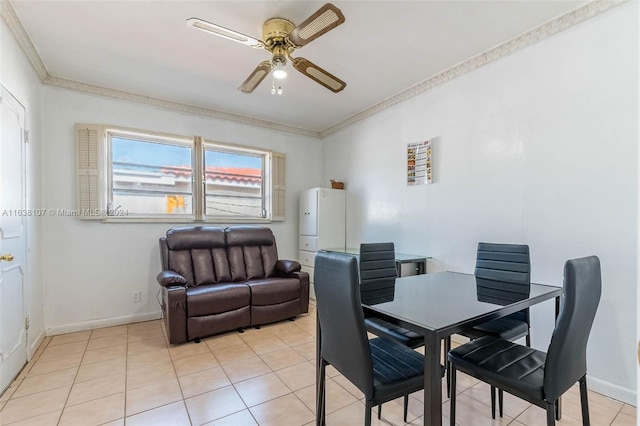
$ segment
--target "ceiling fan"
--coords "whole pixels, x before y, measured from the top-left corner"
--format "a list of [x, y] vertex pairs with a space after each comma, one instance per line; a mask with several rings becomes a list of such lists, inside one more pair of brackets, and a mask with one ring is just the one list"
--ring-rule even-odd
[[[334, 4], [327, 3], [319, 9], [303, 22], [297, 26], [287, 19], [281, 18], [273, 18], [266, 21], [263, 26], [263, 40], [259, 40], [215, 24], [196, 18], [187, 19], [188, 25], [206, 32], [259, 49], [264, 49], [272, 54], [272, 59], [260, 63], [238, 89], [244, 93], [252, 93], [257, 86], [273, 71], [273, 78], [279, 80], [287, 76], [284, 69], [288, 58], [295, 69], [333, 92], [338, 92], [346, 88], [346, 83], [303, 57], [294, 58], [290, 55], [294, 50], [304, 46], [344, 22], [345, 18], [341, 11]], [[276, 93], [275, 81], [271, 92]], [[282, 93], [280, 84], [277, 93]]]

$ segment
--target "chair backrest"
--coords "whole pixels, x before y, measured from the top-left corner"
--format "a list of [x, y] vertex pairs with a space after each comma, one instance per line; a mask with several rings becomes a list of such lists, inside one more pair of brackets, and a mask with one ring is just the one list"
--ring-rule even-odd
[[564, 268], [564, 282], [561, 300], [561, 311], [557, 319], [556, 324], [548, 351], [544, 371], [544, 388], [545, 398], [549, 401], [554, 401], [586, 374], [586, 346], [601, 295], [601, 272], [599, 258], [594, 256], [566, 261]]
[[269, 277], [276, 275], [276, 265], [278, 256], [275, 238], [270, 228], [257, 226], [246, 226], [238, 225], [227, 227], [225, 231], [228, 259], [232, 281], [242, 281]]
[[383, 243], [362, 243], [360, 246], [359, 267], [360, 271], [360, 279], [361, 283], [373, 282], [377, 280], [386, 280], [397, 277], [397, 273], [395, 259], [395, 250], [393, 241]]
[[[478, 287], [484, 287], [485, 293], [489, 292], [507, 302], [512, 301], [522, 300], [523, 296], [528, 297], [530, 290], [530, 258], [528, 245], [489, 243], [482, 242], [478, 243], [475, 273], [477, 279]], [[511, 318], [529, 322], [528, 310], [524, 310], [511, 315]]]
[[166, 233], [166, 237], [160, 239], [160, 244], [163, 266], [163, 270], [172, 270], [183, 276], [188, 287], [231, 281], [231, 273], [229, 267], [224, 229], [220, 227], [200, 226], [189, 226], [169, 229]]
[[337, 253], [318, 252], [315, 259], [314, 278], [314, 287], [316, 295], [316, 304], [321, 332], [321, 356], [363, 392], [368, 399], [373, 398], [373, 363], [362, 311], [358, 278], [358, 269], [356, 257]]
[[393, 300], [395, 285], [395, 280], [397, 273], [395, 259], [395, 248], [393, 242], [386, 242], [382, 243], [362, 243], [360, 246], [359, 265], [361, 297], [363, 302], [370, 304]]

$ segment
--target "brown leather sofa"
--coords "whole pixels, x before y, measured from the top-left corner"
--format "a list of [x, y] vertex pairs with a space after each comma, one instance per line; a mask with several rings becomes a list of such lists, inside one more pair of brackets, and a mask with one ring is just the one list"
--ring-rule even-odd
[[162, 288], [162, 309], [170, 344], [180, 343], [219, 333], [284, 320], [309, 311], [309, 276], [296, 261], [278, 259], [276, 244], [272, 231], [266, 227], [240, 226], [226, 227], [193, 226], [170, 229], [160, 241], [160, 247], [163, 271], [156, 277]]

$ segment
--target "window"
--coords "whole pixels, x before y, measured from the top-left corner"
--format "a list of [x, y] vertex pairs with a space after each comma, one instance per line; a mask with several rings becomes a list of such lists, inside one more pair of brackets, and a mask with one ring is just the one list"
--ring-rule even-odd
[[108, 203], [107, 215], [117, 215], [126, 212], [128, 216], [145, 216], [184, 215], [193, 216], [192, 149], [190, 142], [166, 138], [162, 139], [149, 137], [145, 135], [128, 134], [107, 129], [107, 148], [109, 155]]
[[77, 124], [76, 129], [77, 191], [78, 208], [76, 215], [82, 219], [155, 220], [169, 221], [262, 222], [273, 220], [284, 220], [284, 154], [275, 153], [262, 149], [237, 146], [204, 140], [200, 137], [183, 137], [104, 126]]
[[266, 210], [264, 192], [264, 185], [265, 165], [268, 160], [268, 153], [249, 150], [243, 151], [231, 150], [227, 147], [204, 142], [205, 207], [204, 213], [207, 218], [235, 218], [266, 217]]

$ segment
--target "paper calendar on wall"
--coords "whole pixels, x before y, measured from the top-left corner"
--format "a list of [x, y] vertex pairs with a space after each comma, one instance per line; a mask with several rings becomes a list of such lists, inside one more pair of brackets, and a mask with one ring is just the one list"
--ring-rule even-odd
[[407, 185], [419, 185], [432, 183], [433, 170], [432, 169], [432, 145], [430, 140], [417, 143], [412, 143], [407, 145]]

